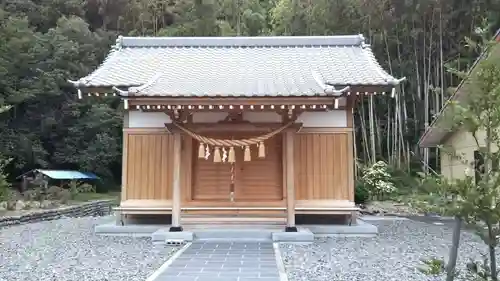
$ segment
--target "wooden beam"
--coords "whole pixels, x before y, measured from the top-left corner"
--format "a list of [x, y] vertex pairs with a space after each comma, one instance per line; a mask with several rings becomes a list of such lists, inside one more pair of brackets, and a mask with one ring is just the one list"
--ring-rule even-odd
[[236, 109], [240, 105], [253, 105], [257, 108], [262, 105], [274, 105], [278, 110], [281, 105], [321, 105], [319, 104], [333, 105], [334, 100], [334, 96], [320, 96], [288, 97], [244, 97], [236, 98], [204, 97], [171, 97], [152, 96], [148, 97], [129, 97], [129, 105], [141, 105], [154, 104], [195, 106], [202, 105], [210, 106], [211, 105], [215, 107], [221, 105], [225, 105], [225, 109], [232, 104]]
[[294, 140], [295, 132], [290, 130], [285, 131], [286, 145], [286, 183], [287, 195], [286, 199], [287, 205], [287, 223], [286, 232], [298, 232], [295, 224], [295, 193], [294, 176], [295, 178], [294, 169]]
[[[390, 95], [391, 91], [393, 87], [392, 85], [335, 85], [336, 89], [341, 89], [346, 86], [350, 86], [349, 92], [352, 94], [361, 93], [367, 93], [371, 94], [375, 92], [379, 94], [386, 91], [386, 95]], [[106, 93], [111, 97], [114, 93], [116, 96], [116, 92], [111, 86], [95, 87], [87, 87], [83, 86], [79, 88], [83, 94], [91, 93], [92, 96], [95, 96], [95, 93]], [[230, 99], [235, 97], [207, 96], [202, 97], [189, 94], [178, 93], [177, 98], [178, 100], [180, 98], [193, 100], [208, 99]], [[141, 96], [133, 97], [135, 96], [129, 96], [132, 98], [165, 98], [176, 99], [176, 97], [172, 98], [172, 94], [166, 95], [161, 95], [161, 93], [156, 94], [158, 95], [145, 97]], [[279, 99], [308, 98], [322, 97], [320, 96], [302, 96], [287, 96], [273, 97]], [[130, 87], [138, 87], [142, 84], [138, 84], [136, 85], [113, 85], [119, 88], [125, 90]], [[242, 97], [238, 97], [238, 99], [256, 99], [269, 98], [267, 97], [246, 96]]]
[[318, 134], [323, 133], [327, 134], [338, 133], [351, 133], [353, 130], [353, 128], [343, 127], [302, 127], [301, 129], [297, 131], [298, 134], [302, 133], [309, 134], [314, 133]]
[[[181, 132], [174, 132], [173, 163], [173, 170], [172, 203], [172, 225], [170, 229], [171, 232], [178, 232], [183, 230], [180, 223], [181, 209], [180, 202], [181, 204], [181, 192], [180, 179], [181, 175], [180, 171], [181, 161]], [[168, 155], [163, 156], [168, 158]]]
[[[183, 124], [184, 128], [196, 133], [209, 132], [270, 132], [279, 128], [283, 126], [283, 123], [262, 123], [240, 122], [234, 123], [201, 123]], [[168, 131], [175, 132], [181, 130], [173, 124], [167, 123], [165, 125]], [[287, 128], [297, 131], [302, 127], [302, 123], [296, 123], [291, 125]]]

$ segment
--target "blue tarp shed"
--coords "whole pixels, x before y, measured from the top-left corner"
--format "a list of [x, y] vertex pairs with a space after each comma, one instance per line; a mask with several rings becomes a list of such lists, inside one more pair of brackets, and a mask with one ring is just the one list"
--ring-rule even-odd
[[61, 180], [95, 180], [99, 179], [99, 177], [92, 173], [88, 172], [84, 172], [69, 170], [58, 170], [38, 169], [34, 169], [22, 175], [17, 177], [18, 178], [24, 177], [25, 176], [29, 174], [42, 174], [52, 179]]
[[66, 180], [87, 179], [100, 179], [94, 174], [89, 172], [85, 172], [66, 170], [52, 170], [38, 169], [34, 171], [43, 174], [52, 179]]

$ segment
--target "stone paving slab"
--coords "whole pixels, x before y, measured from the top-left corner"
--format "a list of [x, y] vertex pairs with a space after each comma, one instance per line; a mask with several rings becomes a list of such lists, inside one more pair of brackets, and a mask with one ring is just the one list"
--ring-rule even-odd
[[165, 271], [159, 275], [155, 281], [280, 281], [279, 273], [272, 242], [194, 242], [191, 246], [184, 251], [177, 259], [175, 259]]

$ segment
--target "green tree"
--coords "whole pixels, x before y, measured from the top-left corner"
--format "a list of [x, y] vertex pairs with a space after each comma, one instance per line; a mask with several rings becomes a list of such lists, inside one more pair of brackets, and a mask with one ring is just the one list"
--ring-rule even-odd
[[[447, 120], [454, 131], [463, 130], [468, 133], [474, 138], [478, 155], [477, 159], [470, 159], [470, 155], [461, 155], [449, 147], [441, 148], [455, 158], [470, 167], [464, 173], [464, 178], [450, 182], [443, 180], [441, 185], [437, 185], [438, 189], [433, 191], [438, 199], [431, 204], [430, 208], [439, 209], [440, 213], [456, 216], [456, 223], [447, 271], [447, 280], [451, 281], [456, 274], [455, 269], [459, 243], [460, 230], [462, 221], [475, 229], [477, 234], [488, 247], [489, 257], [488, 265], [489, 269], [488, 273], [491, 280], [498, 280], [496, 256], [496, 248], [500, 231], [500, 165], [500, 159], [498, 151], [500, 144], [500, 68], [498, 62], [500, 58], [500, 49], [496, 41], [490, 42], [486, 40], [484, 58], [470, 76], [463, 72], [456, 72], [467, 80], [466, 86], [467, 98], [465, 102], [453, 103], [452, 112]], [[474, 46], [472, 41], [468, 40]]]

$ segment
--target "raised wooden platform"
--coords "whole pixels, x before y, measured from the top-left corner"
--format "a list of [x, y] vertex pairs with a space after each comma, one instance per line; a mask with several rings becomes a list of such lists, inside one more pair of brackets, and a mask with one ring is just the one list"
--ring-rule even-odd
[[[219, 204], [219, 206], [197, 206], [189, 203], [188, 206], [181, 206], [181, 214], [184, 215], [188, 214], [193, 215], [228, 215], [232, 214], [239, 215], [273, 215], [277, 216], [286, 215], [286, 207], [282, 206], [246, 206], [242, 204], [238, 206], [230, 206], [230, 203], [226, 206]], [[353, 202], [346, 200], [297, 200], [295, 204], [295, 210], [296, 214], [330, 214], [349, 215], [360, 210]], [[122, 214], [171, 214], [172, 210], [172, 202], [169, 200], [127, 200], [122, 202], [119, 207], [113, 209]]]

